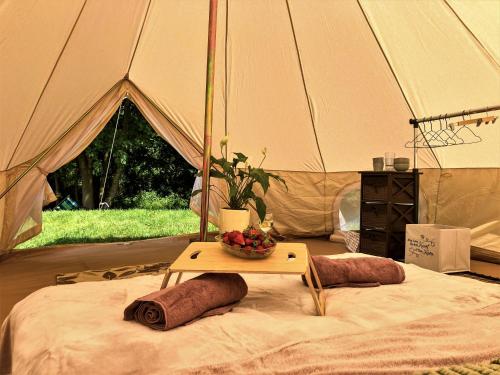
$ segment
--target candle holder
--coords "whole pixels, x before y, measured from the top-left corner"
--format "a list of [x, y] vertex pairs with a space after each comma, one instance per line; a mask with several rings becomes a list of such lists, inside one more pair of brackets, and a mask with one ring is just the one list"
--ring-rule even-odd
[[388, 171], [394, 171], [394, 163], [395, 153], [393, 152], [386, 152], [385, 155], [385, 170]]

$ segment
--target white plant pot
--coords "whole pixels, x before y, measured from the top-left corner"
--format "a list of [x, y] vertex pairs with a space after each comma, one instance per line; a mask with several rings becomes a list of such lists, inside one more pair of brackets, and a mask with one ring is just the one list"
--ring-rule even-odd
[[238, 210], [224, 208], [220, 209], [219, 218], [219, 231], [221, 234], [226, 232], [230, 232], [235, 230], [242, 231], [247, 228], [250, 222], [250, 212], [248, 209]]

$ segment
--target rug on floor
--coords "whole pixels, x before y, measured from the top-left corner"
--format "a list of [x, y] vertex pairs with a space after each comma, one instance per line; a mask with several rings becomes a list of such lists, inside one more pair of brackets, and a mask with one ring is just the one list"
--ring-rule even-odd
[[451, 367], [446, 367], [435, 370], [430, 370], [416, 373], [416, 375], [489, 375], [500, 374], [500, 358], [499, 358], [492, 361], [488, 364], [479, 364], [475, 365], [471, 364], [450, 366]]
[[[56, 285], [71, 284], [80, 282], [95, 281], [105, 281], [122, 279], [135, 277], [145, 275], [155, 275], [161, 273], [165, 273], [166, 269], [170, 266], [170, 263], [164, 262], [160, 262], [160, 263], [126, 266], [101, 270], [91, 270], [72, 273], [56, 274]], [[450, 275], [470, 278], [485, 282], [500, 284], [500, 280], [496, 278], [468, 272], [453, 273]]]
[[71, 284], [82, 282], [95, 281], [105, 281], [123, 279], [146, 275], [156, 275], [161, 273], [165, 273], [166, 269], [170, 266], [170, 263], [164, 262], [150, 264], [125, 266], [101, 270], [91, 270], [72, 273], [56, 274], [56, 285]]
[[449, 275], [456, 276], [465, 277], [489, 283], [500, 284], [500, 279], [496, 278], [492, 276], [483, 275], [471, 272], [460, 272], [456, 273], [453, 273]]

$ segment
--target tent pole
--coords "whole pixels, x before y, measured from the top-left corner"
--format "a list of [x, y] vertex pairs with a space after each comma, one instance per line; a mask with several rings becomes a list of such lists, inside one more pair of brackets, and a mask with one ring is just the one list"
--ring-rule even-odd
[[216, 39], [217, 5], [217, 0], [210, 0], [209, 11], [208, 39], [207, 56], [206, 86], [205, 105], [204, 137], [203, 158], [202, 181], [201, 206], [200, 235], [200, 241], [207, 241], [209, 197], [210, 176], [209, 175], [212, 139], [213, 97], [214, 71]]
[[419, 127], [418, 124], [413, 124], [413, 131], [414, 135], [413, 142], [413, 158], [414, 170], [418, 170], [417, 159], [417, 154], [416, 139]]

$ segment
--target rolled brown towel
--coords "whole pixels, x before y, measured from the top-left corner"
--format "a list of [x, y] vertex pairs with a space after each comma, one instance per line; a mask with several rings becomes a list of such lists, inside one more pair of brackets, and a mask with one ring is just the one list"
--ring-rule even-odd
[[229, 311], [247, 294], [248, 288], [244, 280], [239, 274], [229, 273], [225, 274], [211, 273], [206, 273], [170, 288], [162, 289], [137, 299], [124, 310], [124, 320], [135, 320], [140, 323], [156, 330], [168, 330], [208, 316], [224, 314]]
[[[385, 284], [395, 284], [402, 283], [405, 278], [405, 273], [403, 268], [392, 259], [384, 258], [372, 257], [337, 259], [332, 259], [322, 256], [312, 256], [313, 261], [323, 288], [344, 287], [368, 287], [379, 286]], [[307, 285], [306, 278], [302, 276], [303, 283]], [[312, 276], [314, 286], [316, 287], [316, 282]]]

